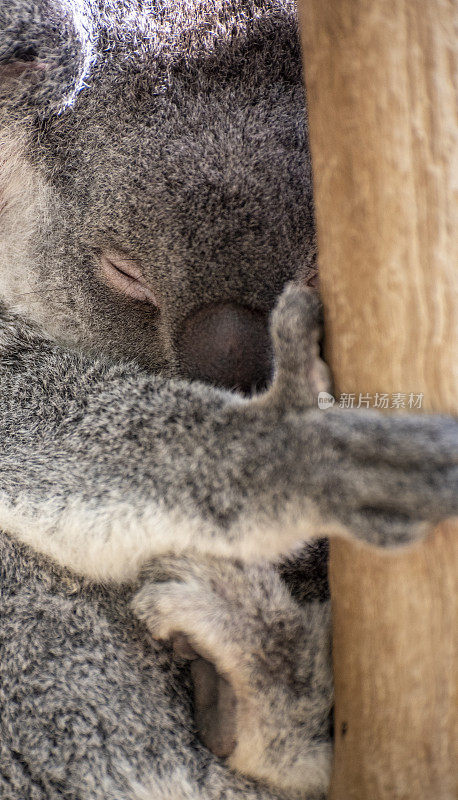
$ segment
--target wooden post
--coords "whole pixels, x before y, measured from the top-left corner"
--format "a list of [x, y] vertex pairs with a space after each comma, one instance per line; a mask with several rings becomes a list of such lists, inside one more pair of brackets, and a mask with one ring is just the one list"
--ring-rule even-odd
[[[327, 352], [336, 380], [336, 393], [424, 393], [423, 408], [458, 413], [458, 256], [456, 75], [458, 54], [458, 3], [454, 0], [299, 0], [314, 176], [322, 293], [325, 306]], [[458, 796], [458, 659], [458, 532], [456, 524], [446, 523], [420, 546], [390, 554], [344, 541], [332, 542], [330, 571], [333, 608], [336, 703], [335, 761], [331, 792], [332, 800], [455, 800]]]

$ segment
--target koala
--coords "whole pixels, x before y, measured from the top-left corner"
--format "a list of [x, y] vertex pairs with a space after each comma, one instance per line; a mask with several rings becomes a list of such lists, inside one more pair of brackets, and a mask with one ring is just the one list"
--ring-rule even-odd
[[329, 374], [319, 354], [320, 324], [310, 158], [295, 7], [290, 0], [159, 2], [148, 0], [4, 0], [0, 9], [0, 502], [2, 592], [0, 682], [0, 787], [3, 799], [127, 800], [325, 798], [332, 751], [332, 681], [330, 665], [330, 618], [324, 537], [354, 535], [375, 545], [393, 547], [417, 540], [437, 521], [458, 514], [458, 421], [448, 416], [381, 415], [373, 411], [316, 408], [317, 392], [330, 389]]

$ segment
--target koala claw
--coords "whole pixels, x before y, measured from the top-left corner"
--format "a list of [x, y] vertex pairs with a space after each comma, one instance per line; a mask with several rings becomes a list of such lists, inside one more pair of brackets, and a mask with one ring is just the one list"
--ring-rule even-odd
[[331, 750], [329, 723], [332, 704], [332, 686], [329, 645], [329, 603], [312, 602], [302, 607], [297, 605], [274, 569], [266, 566], [249, 566], [233, 561], [215, 558], [200, 561], [191, 555], [159, 558], [150, 563], [142, 575], [143, 585], [133, 600], [133, 610], [145, 622], [154, 638], [171, 639], [176, 654], [189, 660], [194, 689], [195, 721], [201, 739], [216, 755], [228, 758], [229, 766], [297, 797], [310, 797], [325, 791], [328, 779]]

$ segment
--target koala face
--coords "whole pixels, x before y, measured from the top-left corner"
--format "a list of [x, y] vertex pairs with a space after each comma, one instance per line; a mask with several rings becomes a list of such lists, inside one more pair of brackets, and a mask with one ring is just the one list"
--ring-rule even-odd
[[0, 215], [4, 255], [0, 257], [0, 295], [7, 304], [36, 321], [54, 337], [85, 348], [134, 359], [147, 368], [172, 376], [197, 378], [247, 391], [264, 383], [270, 372], [270, 345], [267, 330], [268, 315], [285, 283], [297, 274], [309, 283], [315, 276], [315, 248], [310, 169], [300, 55], [294, 5], [290, 0], [255, 2], [174, 2], [151, 6], [151, 2], [81, 2], [8, 0], [0, 15], [0, 135], [5, 155], [0, 166]]

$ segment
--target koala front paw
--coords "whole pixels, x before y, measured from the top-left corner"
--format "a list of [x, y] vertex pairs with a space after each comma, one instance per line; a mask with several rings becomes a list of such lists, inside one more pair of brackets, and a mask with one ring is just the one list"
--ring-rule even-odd
[[177, 654], [191, 661], [191, 670], [195, 694], [195, 720], [201, 739], [217, 755], [228, 758], [228, 765], [249, 776], [266, 782], [296, 797], [320, 796], [327, 788], [331, 758], [330, 717], [332, 706], [332, 682], [330, 664], [330, 616], [328, 603], [313, 602], [301, 607], [295, 603], [276, 572], [271, 567], [249, 566], [217, 558], [200, 561], [192, 556], [160, 558], [151, 563], [142, 575], [143, 586], [134, 598], [133, 607], [136, 615], [146, 623], [153, 637], [172, 641]]
[[330, 391], [331, 381], [329, 368], [321, 358], [319, 345], [322, 334], [322, 306], [317, 292], [294, 283], [289, 283], [283, 292], [272, 315], [271, 328], [275, 359], [275, 374], [272, 388], [268, 394], [269, 402], [288, 408], [305, 408], [315, 404], [320, 391]]
[[316, 293], [291, 283], [281, 296], [272, 317], [272, 332], [276, 370], [272, 387], [264, 396], [254, 401], [252, 407], [259, 415], [267, 407], [278, 413], [270, 423], [277, 438], [276, 448], [284, 462], [269, 480], [263, 478], [263, 484], [281, 488], [284, 497], [294, 497], [292, 506], [303, 504], [296, 518], [303, 517], [305, 530], [323, 535], [350, 535], [379, 546], [395, 546], [408, 544], [422, 538], [433, 524], [458, 514], [458, 422], [456, 418], [439, 415], [382, 414], [374, 410], [329, 408], [326, 412], [314, 406], [319, 391], [327, 391], [330, 385], [328, 369], [319, 356], [321, 305]]
[[344, 411], [315, 412], [315, 431], [321, 442], [320, 455], [310, 473], [308, 490], [315, 499], [323, 519], [328, 519], [331, 533], [333, 523], [363, 540], [380, 546], [398, 546], [418, 540], [428, 531], [430, 525], [458, 514], [458, 423], [456, 419], [435, 415], [383, 415], [373, 411]]

